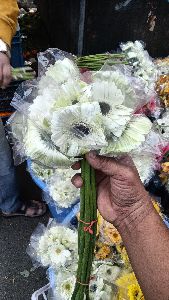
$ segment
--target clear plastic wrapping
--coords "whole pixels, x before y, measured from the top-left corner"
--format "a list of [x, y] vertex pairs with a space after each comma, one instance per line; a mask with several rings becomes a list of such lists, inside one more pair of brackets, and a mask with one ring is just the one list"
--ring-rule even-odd
[[77, 241], [78, 237], [77, 232], [71, 225], [71, 228], [66, 227], [61, 224], [57, 224], [54, 220], [50, 220], [46, 228], [43, 224], [39, 224], [31, 236], [29, 245], [27, 249], [27, 253], [31, 258], [33, 262], [34, 266], [39, 267], [37, 266], [42, 266], [46, 268], [50, 266], [54, 268], [55, 270], [61, 267], [65, 267], [69, 265], [73, 259], [77, 259]]
[[[152, 125], [146, 116], [140, 115], [134, 116], [135, 111], [141, 107], [149, 101], [142, 80], [132, 75], [130, 67], [122, 66], [113, 67], [106, 65], [99, 71], [91, 73], [91, 83], [86, 83], [79, 71], [74, 61], [72, 56], [58, 49], [50, 49], [39, 55], [39, 73], [40, 77], [35, 81], [26, 83], [17, 90], [12, 103], [19, 113], [24, 115], [24, 123], [18, 119], [17, 114], [9, 120], [15, 144], [14, 153], [15, 157], [24, 153], [23, 158], [29, 158], [37, 163], [47, 168], [68, 167], [80, 157], [84, 154], [91, 150], [96, 150], [101, 154], [109, 154], [112, 156], [123, 153], [127, 153], [140, 146], [144, 141], [146, 136], [151, 130]], [[131, 136], [138, 136], [134, 140]]]

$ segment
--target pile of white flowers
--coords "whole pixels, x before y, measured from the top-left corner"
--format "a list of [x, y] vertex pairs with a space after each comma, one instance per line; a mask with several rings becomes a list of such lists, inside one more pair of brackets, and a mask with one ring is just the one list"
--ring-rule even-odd
[[31, 168], [33, 172], [33, 174], [43, 181], [46, 185], [46, 187], [45, 192], [49, 193], [49, 197], [45, 198], [45, 200], [50, 201], [52, 200], [53, 206], [55, 203], [58, 207], [63, 208], [67, 208], [73, 205], [80, 197], [80, 190], [74, 187], [75, 186], [71, 183], [71, 179], [75, 174], [77, 172], [70, 168], [66, 169], [51, 169], [45, 168], [36, 163], [32, 163]]
[[[30, 241], [27, 251], [36, 266], [42, 265], [45, 268], [49, 268], [49, 272], [52, 272], [51, 286], [53, 290], [53, 299], [70, 300], [73, 293], [76, 281], [77, 262], [78, 258], [77, 241], [77, 231], [58, 224], [52, 219], [46, 227], [40, 223], [32, 235]], [[120, 275], [122, 270], [119, 266], [113, 265], [111, 261], [104, 261], [94, 260], [92, 270], [92, 275], [90, 283], [90, 296], [91, 300], [112, 300], [112, 298], [117, 293], [113, 285], [116, 280]]]
[[74, 187], [75, 186], [71, 183], [71, 179], [76, 172], [71, 169], [66, 170], [58, 169], [55, 173], [50, 179], [48, 186], [49, 193], [53, 200], [56, 201], [59, 207], [67, 208], [71, 206], [76, 200], [80, 198], [80, 190]]
[[125, 53], [126, 57], [127, 60], [132, 67], [134, 76], [138, 76], [140, 77], [144, 80], [146, 87], [152, 91], [154, 90], [154, 85], [157, 79], [159, 73], [157, 65], [156, 66], [146, 50], [144, 50], [144, 45], [143, 43], [139, 41], [134, 41], [136, 42], [128, 42], [124, 44], [121, 44], [121, 48], [124, 53]]
[[28, 253], [32, 258], [35, 261], [40, 265], [47, 267], [51, 266], [55, 269], [69, 265], [74, 258], [77, 258], [78, 236], [76, 231], [72, 229], [59, 225], [52, 223], [47, 229], [44, 225], [39, 226], [39, 231], [37, 235], [37, 229], [35, 234], [32, 235], [29, 246], [27, 250]]

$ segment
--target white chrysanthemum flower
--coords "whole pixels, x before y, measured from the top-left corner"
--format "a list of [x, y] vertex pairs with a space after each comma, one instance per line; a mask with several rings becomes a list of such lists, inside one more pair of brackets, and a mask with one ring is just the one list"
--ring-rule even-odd
[[50, 180], [49, 179], [54, 173], [54, 169], [42, 167], [42, 166], [34, 162], [32, 162], [31, 165], [31, 169], [36, 176], [40, 179], [44, 181]]
[[77, 232], [72, 230], [68, 228], [65, 228], [61, 238], [61, 242], [64, 246], [70, 250], [76, 251], [78, 246], [78, 237]]
[[97, 276], [101, 278], [102, 278], [110, 283], [112, 283], [116, 280], [119, 275], [121, 271], [121, 269], [117, 266], [105, 264], [103, 264], [99, 266], [97, 270]]
[[76, 188], [74, 186], [71, 182], [71, 179], [75, 173], [76, 172], [71, 169], [66, 170], [58, 169], [57, 169], [54, 175], [51, 177], [48, 185], [49, 193], [53, 200], [57, 202], [58, 206], [62, 207], [67, 208], [73, 204], [79, 197], [80, 199], [80, 191]]
[[65, 230], [65, 228], [61, 226], [59, 226], [55, 225], [57, 226], [52, 226], [52, 227], [48, 229], [47, 233], [48, 239], [50, 239], [53, 245], [54, 242], [58, 242], [60, 243], [62, 236], [62, 235]]
[[62, 244], [60, 244], [54, 243], [50, 248], [49, 252], [50, 262], [51, 260], [51, 265], [57, 267], [57, 268], [61, 266], [65, 266], [66, 263], [71, 260], [71, 252], [65, 248]]
[[32, 245], [35, 250], [36, 255], [35, 259], [39, 262], [45, 267], [52, 266], [56, 268], [61, 267], [59, 266], [64, 266], [77, 256], [78, 248], [77, 250], [78, 241], [78, 237], [77, 232], [71, 229], [61, 226], [55, 225], [54, 227], [52, 224], [52, 227], [46, 230], [46, 232], [41, 236], [36, 244], [37, 245], [33, 244]]
[[75, 65], [70, 59], [66, 58], [62, 59], [64, 60], [57, 60], [54, 65], [51, 65], [47, 70], [45, 74], [45, 76], [50, 77], [55, 80], [57, 84], [61, 84], [61, 83], [65, 82], [71, 78], [74, 79], [78, 79], [80, 75], [79, 72], [78, 68]]
[[60, 271], [57, 275], [55, 293], [56, 298], [63, 300], [71, 300], [71, 297], [73, 293], [75, 287], [76, 281], [76, 277], [70, 272], [63, 271], [63, 272]]
[[146, 117], [142, 116], [133, 116], [131, 120], [128, 124], [122, 135], [116, 140], [109, 140], [109, 144], [108, 147], [101, 149], [101, 154], [120, 155], [118, 154], [128, 153], [133, 150], [140, 146], [145, 140], [146, 135], [151, 131], [152, 125], [151, 121]]
[[139, 174], [140, 178], [142, 182], [142, 183], [147, 184], [152, 177], [153, 176], [156, 164], [155, 161], [154, 154], [150, 153], [143, 153], [137, 154], [138, 153], [131, 155], [131, 156]]
[[144, 50], [144, 47], [142, 43], [138, 41], [134, 41], [136, 42], [128, 42], [125, 44], [121, 44], [121, 48], [124, 53], [125, 53], [126, 57], [129, 62], [133, 67], [133, 72], [135, 76], [138, 76], [142, 78], [145, 82], [148, 88], [153, 89], [154, 84], [157, 78], [157, 74], [158, 74], [157, 68], [154, 64], [147, 51]]
[[164, 114], [163, 114], [162, 118], [157, 120], [158, 125], [160, 126], [161, 132], [163, 136], [165, 139], [169, 139], [169, 110], [168, 108]]
[[61, 109], [53, 114], [53, 116], [51, 128], [52, 132], [52, 140], [56, 146], [63, 150], [61, 151], [70, 157], [75, 157], [84, 154], [89, 151], [95, 149], [95, 150], [107, 145], [102, 127], [102, 117], [99, 104], [96, 102], [92, 103], [86, 103], [78, 104]]
[[25, 151], [26, 155], [32, 159], [33, 160], [40, 162], [47, 167], [54, 167], [58, 166], [62, 167], [63, 166], [71, 166], [73, 161], [75, 161], [74, 159], [70, 160], [64, 155], [57, 150], [55, 145], [52, 142], [49, 136], [43, 132], [41, 133], [40, 129], [34, 126], [32, 122], [28, 121], [27, 133], [26, 134], [24, 140]]

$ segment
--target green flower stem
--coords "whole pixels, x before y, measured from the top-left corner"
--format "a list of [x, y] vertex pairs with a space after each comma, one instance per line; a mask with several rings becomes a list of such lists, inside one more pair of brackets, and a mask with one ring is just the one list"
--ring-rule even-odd
[[[86, 295], [86, 299], [89, 300], [89, 286], [81, 284], [88, 284], [90, 280], [92, 265], [92, 263], [94, 252], [96, 235], [97, 223], [94, 224], [91, 229], [92, 229], [94, 234], [90, 234], [88, 231], [84, 231], [84, 227], [89, 226], [79, 221], [79, 227], [78, 232], [79, 238], [78, 243], [79, 241], [79, 258], [77, 275], [77, 279], [80, 283], [77, 282], [71, 300], [84, 300], [84, 296]], [[81, 189], [81, 197], [80, 204], [81, 202], [80, 215], [80, 220], [84, 221], [85, 223], [89, 223], [97, 219], [97, 214], [96, 195], [95, 176], [94, 171], [87, 162], [85, 158], [81, 161], [81, 170], [83, 182], [83, 186]]]
[[31, 69], [33, 68], [27, 67], [24, 67], [20, 68], [13, 68], [12, 71], [12, 76], [14, 80], [30, 80], [34, 78], [35, 78], [35, 72]]

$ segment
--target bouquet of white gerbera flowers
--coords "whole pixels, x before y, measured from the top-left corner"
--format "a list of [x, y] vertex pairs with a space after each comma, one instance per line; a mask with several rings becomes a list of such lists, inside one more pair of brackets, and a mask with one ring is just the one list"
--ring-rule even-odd
[[[71, 166], [73, 162], [81, 159], [81, 170], [84, 184], [81, 190], [81, 203], [79, 229], [79, 261], [77, 275], [77, 280], [72, 299], [83, 300], [85, 295], [88, 295], [88, 284], [90, 280], [90, 275], [95, 244], [97, 213], [95, 179], [95, 171], [90, 167], [85, 159], [84, 155], [91, 150], [96, 150], [98, 154], [112, 156], [119, 156], [130, 153], [138, 149], [145, 141], [152, 128], [152, 122], [144, 115], [134, 114], [138, 109], [148, 102], [147, 97], [142, 78], [137, 77], [133, 77], [131, 71], [130, 67], [122, 66], [113, 67], [109, 66], [104, 66], [99, 72], [91, 72], [86, 84], [72, 58], [68, 58], [61, 51], [49, 49], [45, 54], [40, 55], [41, 61], [46, 67], [45, 72], [43, 69], [43, 74], [36, 82], [30, 83], [26, 83], [26, 88], [22, 85], [20, 91], [16, 93], [13, 102], [13, 106], [18, 110], [9, 122], [11, 126], [12, 132], [15, 142], [15, 149], [19, 149], [25, 157], [29, 157], [33, 161], [50, 168], [66, 168]], [[53, 62], [50, 66], [48, 57]]]

